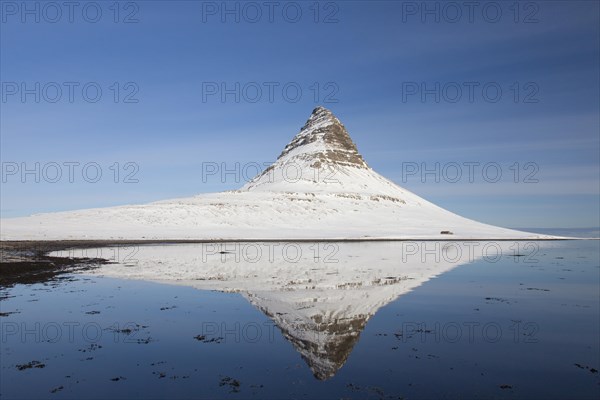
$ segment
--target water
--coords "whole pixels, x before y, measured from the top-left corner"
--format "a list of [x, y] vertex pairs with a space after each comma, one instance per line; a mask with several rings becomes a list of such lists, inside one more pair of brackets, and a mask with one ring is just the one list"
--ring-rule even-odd
[[71, 274], [43, 284], [19, 285], [2, 290], [0, 394], [2, 398], [383, 398], [597, 398], [600, 393], [599, 342], [600, 254], [598, 241], [560, 241], [556, 242], [445, 243], [439, 242], [377, 243], [257, 244], [144, 246], [137, 248], [94, 249], [87, 252], [109, 252], [118, 263], [107, 265], [89, 274]]

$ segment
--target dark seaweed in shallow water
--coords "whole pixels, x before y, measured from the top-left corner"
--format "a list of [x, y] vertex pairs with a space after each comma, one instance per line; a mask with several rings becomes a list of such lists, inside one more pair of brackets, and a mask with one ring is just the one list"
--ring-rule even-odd
[[46, 364], [42, 363], [39, 361], [33, 360], [35, 361], [31, 361], [25, 364], [16, 365], [16, 368], [20, 371], [33, 368], [45, 368]]

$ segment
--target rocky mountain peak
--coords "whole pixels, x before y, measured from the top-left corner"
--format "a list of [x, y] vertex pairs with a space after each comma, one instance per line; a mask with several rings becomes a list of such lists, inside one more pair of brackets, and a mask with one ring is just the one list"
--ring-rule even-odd
[[309, 118], [299, 132], [285, 148], [277, 160], [286, 161], [296, 157], [311, 163], [311, 167], [318, 168], [329, 165], [340, 166], [349, 166], [361, 168], [368, 168], [367, 164], [359, 153], [355, 144], [350, 137], [345, 127], [333, 113], [324, 107], [320, 106], [313, 110]]
[[319, 124], [323, 125], [323, 126], [336, 123], [340, 123], [340, 122], [331, 111], [324, 107], [318, 105], [312, 112], [309, 118], [301, 129], [304, 130], [315, 126]]

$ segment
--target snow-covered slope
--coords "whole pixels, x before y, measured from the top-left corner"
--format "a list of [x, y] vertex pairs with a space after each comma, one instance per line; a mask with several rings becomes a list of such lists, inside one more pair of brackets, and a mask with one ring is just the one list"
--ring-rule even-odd
[[328, 109], [317, 107], [303, 128], [285, 148], [275, 163], [239, 190], [145, 204], [35, 215], [23, 218], [3, 219], [0, 228], [0, 239], [5, 240], [111, 239], [365, 239], [381, 238], [398, 239], [420, 238], [447, 239], [449, 235], [440, 235], [441, 231], [451, 231], [454, 239], [546, 239], [552, 237], [495, 227], [464, 218], [438, 207], [379, 175], [366, 164], [341, 122]]

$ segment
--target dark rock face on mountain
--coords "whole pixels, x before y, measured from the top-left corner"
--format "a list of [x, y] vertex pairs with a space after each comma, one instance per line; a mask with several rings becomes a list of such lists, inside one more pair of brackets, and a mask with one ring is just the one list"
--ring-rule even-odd
[[339, 165], [356, 167], [361, 168], [368, 168], [367, 164], [359, 153], [355, 144], [352, 140], [343, 124], [335, 117], [331, 111], [323, 107], [318, 107], [313, 110], [311, 115], [301, 130], [285, 148], [277, 160], [283, 160], [288, 158], [288, 156], [295, 155], [304, 160], [312, 162], [311, 166], [314, 168], [319, 168], [324, 165]]

